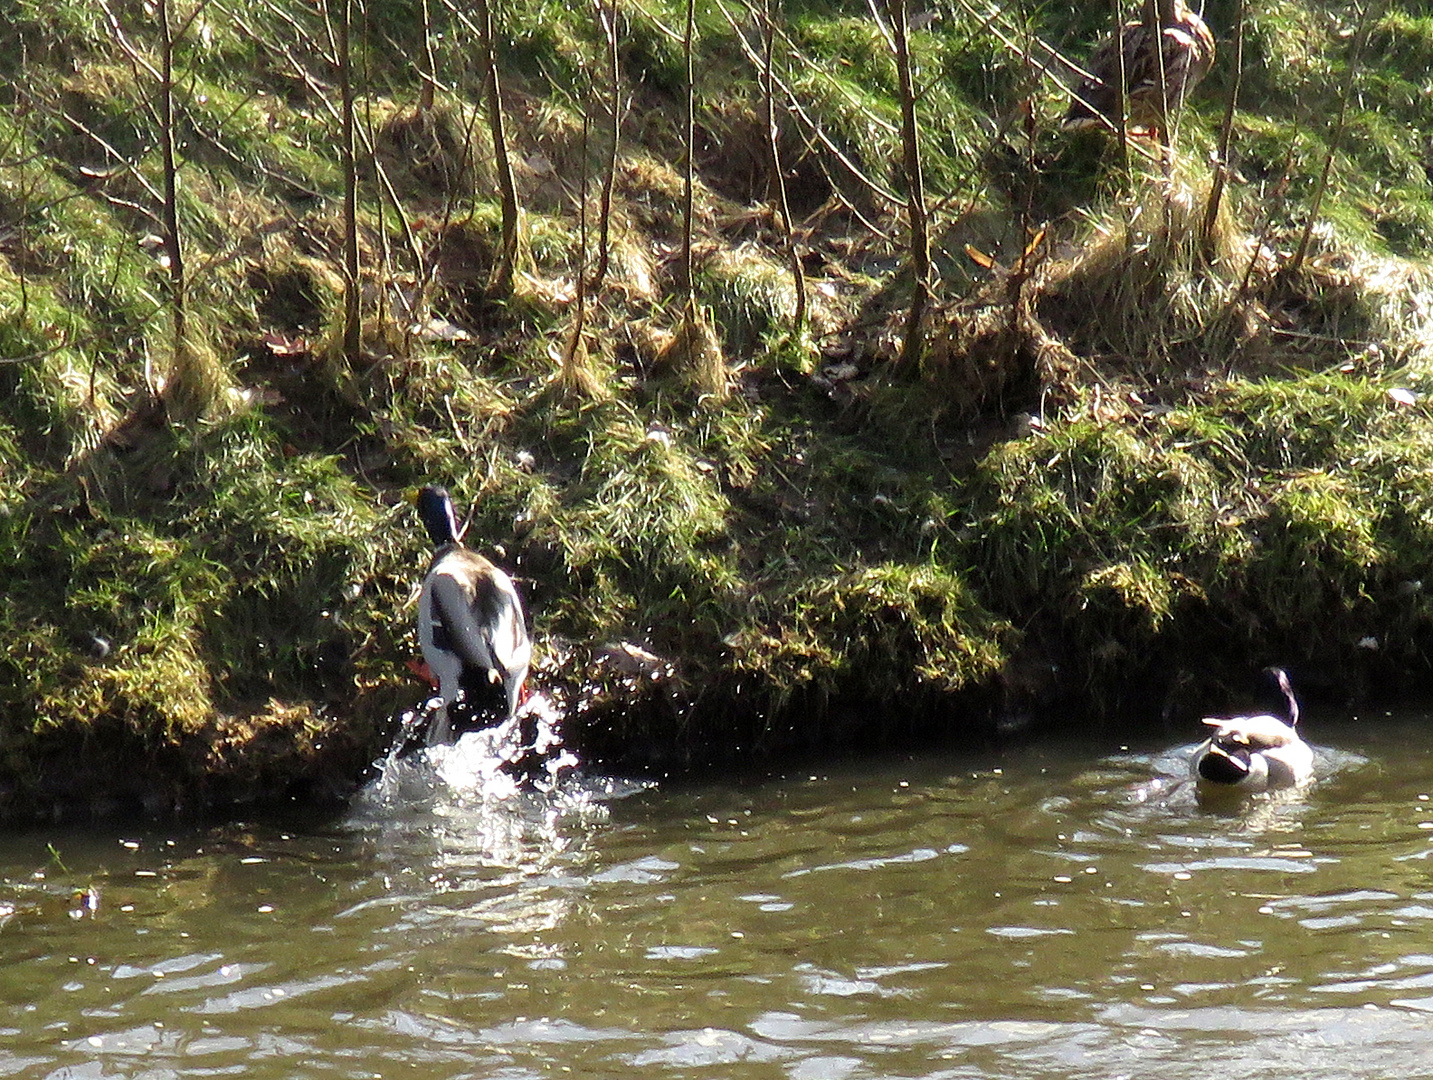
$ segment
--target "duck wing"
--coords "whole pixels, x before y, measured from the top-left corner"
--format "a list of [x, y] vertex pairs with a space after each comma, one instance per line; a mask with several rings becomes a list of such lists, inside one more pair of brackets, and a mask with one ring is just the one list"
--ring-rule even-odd
[[504, 679], [507, 673], [493, 646], [493, 628], [485, 624], [471, 588], [449, 574], [440, 573], [433, 576], [430, 587], [434, 616], [443, 633], [443, 640], [434, 643], [457, 656], [466, 669], [496, 670]]
[[1125, 85], [1134, 88], [1149, 75], [1154, 36], [1149, 27], [1140, 21], [1126, 23], [1118, 33], [1104, 40], [1089, 58], [1087, 74], [1076, 89], [1065, 120], [1065, 127], [1072, 128], [1113, 125], [1120, 110], [1122, 53]]
[[530, 662], [531, 650], [522, 605], [511, 579], [501, 570], [494, 568], [477, 584], [473, 604], [495, 667], [500, 671], [505, 682], [514, 679], [520, 682], [525, 676]]
[[442, 646], [459, 659], [465, 671], [487, 673], [489, 680], [503, 684], [509, 715], [516, 712], [531, 661], [531, 646], [521, 601], [511, 580], [505, 573], [485, 561], [471, 574], [450, 574], [439, 571], [432, 576], [430, 586], [433, 617], [443, 637]]
[[[1203, 22], [1192, 16], [1187, 24], [1166, 27], [1162, 30], [1160, 62], [1163, 66], [1162, 79], [1166, 103], [1177, 108], [1212, 68], [1215, 52], [1214, 38]], [[1161, 73], [1154, 61], [1155, 52], [1151, 50], [1151, 69], [1144, 75], [1149, 94], [1158, 94], [1161, 81]]]
[[1216, 44], [1205, 23], [1191, 13], [1181, 23], [1156, 29], [1140, 21], [1125, 24], [1118, 35], [1106, 39], [1090, 58], [1088, 75], [1076, 90], [1064, 124], [1069, 129], [1113, 123], [1119, 111], [1121, 63], [1127, 92], [1130, 118], [1138, 123], [1156, 121], [1169, 106], [1179, 107], [1212, 67]]
[[1250, 776], [1252, 763], [1251, 756], [1246, 749], [1237, 748], [1231, 749], [1210, 741], [1197, 751], [1194, 760], [1194, 771], [1196, 776], [1217, 784], [1234, 785], [1244, 782]]

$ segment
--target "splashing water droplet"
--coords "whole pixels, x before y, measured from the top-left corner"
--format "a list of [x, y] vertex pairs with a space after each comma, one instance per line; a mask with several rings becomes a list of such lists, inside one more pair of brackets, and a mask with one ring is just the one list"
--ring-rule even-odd
[[516, 715], [496, 725], [463, 733], [454, 744], [415, 748], [442, 702], [438, 697], [401, 715], [398, 736], [386, 756], [375, 764], [378, 774], [365, 793], [370, 800], [391, 808], [431, 793], [435, 783], [452, 796], [468, 802], [500, 802], [523, 792], [558, 793], [565, 778], [576, 773], [579, 758], [563, 745], [559, 727], [563, 714], [542, 694], [534, 694], [520, 707]]

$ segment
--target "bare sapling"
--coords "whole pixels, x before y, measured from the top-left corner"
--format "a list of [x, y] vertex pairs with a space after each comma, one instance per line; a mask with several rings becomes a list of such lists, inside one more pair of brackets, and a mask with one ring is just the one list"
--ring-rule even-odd
[[358, 188], [355, 111], [351, 48], [352, 0], [338, 0], [328, 11], [333, 33], [340, 95], [340, 162], [343, 183], [342, 248], [342, 272], [344, 284], [344, 307], [342, 331], [342, 352], [350, 368], [358, 365], [361, 347], [361, 317], [359, 287]]
[[190, 321], [190, 285], [179, 203], [180, 193], [179, 109], [176, 99], [178, 46], [207, 5], [207, 0], [199, 0], [185, 15], [176, 14], [174, 0], [155, 0], [155, 57], [153, 61], [130, 41], [119, 15], [107, 0], [99, 0], [114, 39], [133, 66], [137, 84], [149, 80], [155, 89], [147, 111], [155, 125], [161, 172], [158, 189], [142, 176], [136, 162], [129, 163], [158, 210], [149, 213], [159, 227], [159, 251], [169, 287], [168, 306], [170, 315], [168, 372], [161, 381], [146, 376], [152, 396], [150, 411], [172, 418], [198, 416], [208, 409], [217, 396], [225, 375], [213, 354], [194, 341]]
[[[1130, 170], [1128, 116], [1128, 82], [1125, 50], [1122, 44], [1115, 49], [1117, 78], [1116, 107], [1114, 111], [1118, 150], [1118, 165], [1121, 182], [1127, 186], [1130, 182]], [[1115, 39], [1121, 40], [1124, 32], [1123, 0], [1112, 0]]]
[[589, 241], [588, 212], [589, 190], [589, 140], [595, 87], [588, 81], [583, 106], [578, 203], [578, 247], [574, 277], [576, 282], [572, 322], [567, 335], [557, 346], [557, 381], [563, 392], [579, 398], [594, 399], [606, 396], [604, 388], [590, 368], [586, 334], [588, 283], [586, 276], [587, 256]]
[[433, 109], [435, 102], [435, 95], [438, 79], [434, 29], [430, 4], [430, 0], [422, 0], [421, 15], [423, 29], [425, 68], [420, 74], [421, 84], [420, 95], [417, 111], [421, 114], [426, 114]]
[[187, 288], [178, 212], [178, 170], [175, 141], [174, 94], [174, 55], [175, 39], [169, 0], [158, 0], [156, 12], [160, 39], [157, 105], [162, 169], [162, 214], [164, 248], [167, 259], [171, 293], [172, 333], [173, 355], [178, 358], [185, 346], [186, 334]]
[[903, 365], [918, 366], [925, 351], [924, 321], [931, 294], [929, 229], [924, 190], [916, 92], [909, 46], [908, 0], [870, 0], [872, 10], [892, 52], [896, 70], [901, 118], [901, 170], [904, 183], [907, 221], [907, 250], [912, 290], [900, 357]]
[[609, 266], [611, 213], [619, 151], [622, 108], [621, 75], [616, 0], [611, 0], [610, 5], [604, 6], [604, 0], [594, 0], [596, 13], [607, 55], [607, 117], [609, 126], [606, 156], [599, 199], [596, 265], [592, 273], [588, 288], [593, 294], [600, 290]]
[[[17, 286], [19, 304], [16, 319], [22, 323], [27, 319], [30, 307], [28, 277], [30, 246], [29, 230], [31, 182], [29, 172], [30, 117], [33, 107], [23, 89], [29, 64], [28, 42], [20, 41], [20, 68], [22, 80], [15, 109], [16, 121], [16, 135], [11, 145], [14, 149], [14, 162], [10, 163], [17, 177], [17, 203], [15, 212], [17, 248], [23, 257], [12, 260]], [[93, 399], [94, 368], [92, 364], [91, 371], [91, 399]]]
[[683, 155], [681, 278], [679, 284], [689, 310], [694, 303], [693, 259], [694, 175], [695, 121], [695, 98], [693, 52], [695, 19], [694, 0], [686, 0], [683, 36], [682, 40], [685, 69], [685, 94], [682, 135]]
[[683, 299], [683, 313], [676, 332], [658, 359], [661, 365], [679, 369], [697, 392], [699, 401], [721, 402], [731, 391], [724, 357], [709, 320], [697, 301], [694, 278], [695, 142], [695, 98], [694, 72], [695, 0], [686, 0], [682, 39], [685, 68], [685, 107], [682, 131], [683, 155], [682, 230], [678, 290]]
[[497, 259], [489, 285], [489, 293], [495, 300], [511, 298], [521, 242], [520, 209], [512, 166], [506, 140], [500, 81], [495, 47], [494, 24], [490, 0], [475, 0], [479, 38], [479, 62], [484, 85], [486, 110], [501, 208], [501, 241]]
[[1362, 9], [1354, 44], [1345, 69], [1345, 75], [1341, 90], [1339, 110], [1328, 145], [1320, 177], [1315, 189], [1307, 220], [1296, 249], [1282, 269], [1282, 273], [1291, 274], [1298, 270], [1306, 257], [1312, 236], [1327, 189], [1334, 159], [1339, 149], [1346, 127], [1348, 107], [1359, 72], [1362, 55], [1375, 20], [1372, 16], [1376, 6], [1380, 15], [1383, 5], [1375, 0], [1367, 0]]
[[1233, 24], [1233, 73], [1219, 133], [1213, 177], [1201, 227], [1201, 241], [1206, 258], [1212, 258], [1216, 226], [1229, 171], [1229, 158], [1235, 114], [1242, 81], [1245, 7], [1243, 0], [1236, 0]]
[[789, 202], [781, 153], [774, 69], [775, 26], [772, 10], [772, 0], [763, 0], [759, 14], [762, 47], [761, 58], [761, 85], [772, 188], [776, 203], [776, 223], [784, 245], [791, 271], [795, 298], [792, 320], [793, 333], [799, 337], [804, 332], [807, 302], [804, 270], [792, 225]]

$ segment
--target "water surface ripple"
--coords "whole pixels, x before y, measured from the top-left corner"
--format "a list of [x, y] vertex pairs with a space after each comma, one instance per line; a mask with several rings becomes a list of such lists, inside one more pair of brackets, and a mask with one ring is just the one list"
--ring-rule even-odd
[[230, 825], [199, 831], [37, 831], [0, 838], [0, 1077], [601, 1077], [964, 1078], [1265, 1077], [1273, 1067], [1300, 1078], [1409, 1076], [1412, 1063], [1433, 1061], [1433, 731], [1423, 714], [1321, 727], [1320, 782], [1303, 794], [1216, 813], [1199, 809], [1183, 779], [1188, 748], [1140, 750], [1051, 744], [991, 755], [874, 761], [754, 781], [646, 787], [573, 774], [545, 793], [516, 793], [459, 746], [444, 760], [396, 768], [340, 822]]

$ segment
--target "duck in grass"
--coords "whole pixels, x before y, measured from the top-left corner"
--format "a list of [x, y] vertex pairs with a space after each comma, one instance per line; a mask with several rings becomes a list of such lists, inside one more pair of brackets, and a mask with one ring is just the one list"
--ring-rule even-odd
[[1065, 129], [1099, 128], [1118, 130], [1123, 85], [1128, 102], [1128, 131], [1147, 130], [1163, 145], [1168, 133], [1169, 118], [1181, 108], [1186, 98], [1211, 69], [1215, 53], [1215, 39], [1202, 19], [1181, 0], [1142, 0], [1141, 18], [1129, 22], [1097, 48], [1089, 60], [1088, 70], [1075, 92], [1064, 122]]
[[1299, 706], [1286, 673], [1281, 668], [1270, 668], [1266, 671], [1275, 679], [1287, 702], [1288, 721], [1266, 714], [1203, 719], [1203, 723], [1216, 729], [1194, 752], [1191, 765], [1192, 773], [1202, 794], [1232, 791], [1258, 792], [1298, 786], [1312, 777], [1314, 760], [1313, 749], [1298, 735]]
[[417, 510], [436, 549], [423, 582], [419, 602], [418, 631], [423, 657], [437, 683], [442, 703], [427, 733], [427, 745], [450, 744], [458, 733], [452, 714], [458, 702], [465, 721], [472, 716], [481, 727], [514, 717], [521, 699], [532, 656], [522, 603], [510, 577], [486, 558], [463, 546], [451, 497], [443, 487], [424, 487], [417, 496]]

